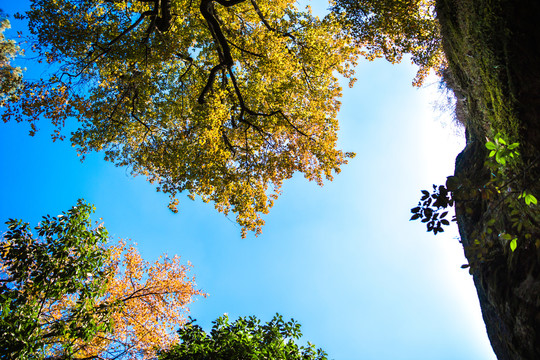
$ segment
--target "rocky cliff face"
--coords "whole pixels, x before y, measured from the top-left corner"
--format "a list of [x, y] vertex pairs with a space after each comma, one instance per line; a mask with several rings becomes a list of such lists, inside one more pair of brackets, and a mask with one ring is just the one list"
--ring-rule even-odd
[[[477, 253], [471, 247], [483, 220], [484, 211], [489, 206], [488, 202], [479, 198], [472, 201], [456, 201], [456, 213], [461, 239], [467, 257], [471, 264], [471, 270], [478, 295], [488, 335], [498, 359], [540, 359], [540, 271], [539, 252], [534, 244], [521, 244], [514, 252], [508, 251], [508, 245], [505, 241], [493, 242], [484, 261], [476, 261]], [[485, 170], [482, 165], [485, 159], [486, 153], [482, 142], [473, 140], [469, 142], [466, 148], [457, 159], [455, 176], [479, 180], [485, 178]]]
[[[536, 205], [526, 207], [526, 212], [517, 214], [526, 225], [524, 230], [509, 221], [509, 213], [516, 209], [507, 207], [505, 200], [515, 192], [525, 189], [540, 198], [540, 63], [540, 0], [437, 0], [437, 13], [441, 26], [444, 47], [449, 63], [448, 86], [453, 89], [458, 100], [456, 114], [467, 130], [467, 145], [456, 161], [455, 176], [476, 191], [475, 195], [456, 199], [456, 215], [466, 256], [469, 260], [488, 335], [498, 359], [540, 359], [540, 225], [537, 220], [540, 208]], [[492, 174], [485, 166], [487, 151], [485, 146], [486, 138], [492, 139], [497, 131], [520, 143], [522, 166], [511, 174], [503, 192], [493, 197], [485, 196], [484, 187]], [[495, 232], [485, 235], [482, 241], [477, 241], [487, 228], [486, 222], [495, 220], [503, 226]], [[519, 244], [514, 252], [509, 249], [508, 239], [502, 238], [501, 233], [515, 233]], [[479, 257], [479, 246], [485, 255]]]

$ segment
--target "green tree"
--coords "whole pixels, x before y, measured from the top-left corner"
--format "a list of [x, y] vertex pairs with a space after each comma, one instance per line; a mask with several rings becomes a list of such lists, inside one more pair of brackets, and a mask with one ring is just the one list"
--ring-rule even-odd
[[285, 322], [281, 315], [277, 314], [270, 322], [262, 325], [258, 319], [252, 316], [248, 318], [241, 318], [231, 323], [227, 315], [220, 317], [213, 322], [213, 327], [210, 333], [205, 333], [201, 327], [190, 322], [179, 330], [180, 343], [169, 350], [160, 353], [159, 359], [163, 360], [202, 359], [212, 360], [231, 359], [285, 359], [290, 360], [327, 359], [326, 353], [309, 342], [306, 347], [297, 345], [295, 341], [301, 337], [300, 325], [293, 320]]
[[12, 67], [11, 62], [16, 55], [20, 53], [20, 47], [12, 40], [6, 39], [4, 33], [5, 30], [10, 28], [10, 22], [4, 15], [0, 8], [0, 108], [4, 105], [5, 101], [13, 98], [21, 86], [22, 82], [22, 69], [18, 67]]
[[33, 46], [39, 59], [58, 69], [42, 80], [26, 84], [19, 100], [11, 103], [3, 115], [4, 120], [29, 121], [34, 132], [40, 117], [48, 118], [56, 127], [54, 139], [63, 139], [61, 129], [68, 118], [78, 119], [79, 128], [72, 134], [71, 141], [81, 155], [94, 151], [104, 151], [105, 158], [119, 166], [129, 166], [133, 175], [141, 174], [171, 197], [170, 208], [176, 212], [178, 203], [177, 195], [183, 192], [214, 202], [217, 209], [226, 214], [231, 210], [244, 230], [260, 231], [264, 222], [260, 215], [267, 213], [278, 196], [283, 182], [297, 172], [321, 185], [325, 179], [329, 180], [352, 155], [336, 149], [340, 89], [337, 74], [351, 79], [356, 58], [355, 44], [332, 14], [322, 20], [305, 11], [297, 9], [293, 0], [203, 0], [196, 2], [185, 0], [158, 1], [72, 0], [33, 0], [31, 10], [18, 16], [28, 20]]
[[442, 47], [439, 23], [435, 15], [435, 0], [336, 0], [333, 8], [334, 12], [340, 15], [341, 21], [354, 37], [366, 58], [371, 59], [382, 57], [393, 63], [400, 62], [404, 54], [411, 54], [412, 62], [420, 68], [412, 84], [419, 87], [432, 69], [440, 76], [442, 70], [447, 66]]
[[[28, 223], [11, 219], [7, 222], [8, 230], [0, 243], [0, 353], [10, 359], [43, 358], [44, 354], [60, 351], [68, 356], [73, 349], [71, 345], [78, 340], [87, 340], [110, 326], [108, 308], [97, 306], [98, 299], [103, 295], [106, 288], [107, 271], [105, 265], [108, 254], [104, 246], [107, 236], [106, 229], [99, 227], [91, 228], [90, 214], [94, 211], [92, 206], [80, 201], [76, 206], [56, 217], [45, 216], [36, 228], [38, 238], [33, 235]], [[66, 297], [71, 297], [73, 301], [72, 306], [59, 312], [54, 310]]]

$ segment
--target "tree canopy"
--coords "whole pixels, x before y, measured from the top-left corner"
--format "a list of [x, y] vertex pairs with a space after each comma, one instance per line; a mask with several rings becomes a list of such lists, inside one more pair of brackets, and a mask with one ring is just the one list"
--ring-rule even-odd
[[446, 62], [442, 47], [439, 23], [435, 15], [435, 0], [336, 0], [332, 11], [338, 14], [346, 29], [350, 31], [362, 50], [362, 55], [369, 59], [383, 57], [393, 63], [400, 62], [404, 54], [411, 54], [412, 62], [420, 68], [413, 82], [414, 86], [420, 86], [431, 69], [440, 75], [442, 70], [446, 67]]
[[300, 324], [293, 320], [285, 322], [280, 314], [276, 314], [273, 319], [265, 324], [261, 324], [257, 317], [240, 318], [230, 324], [228, 315], [223, 315], [213, 322], [211, 333], [205, 333], [201, 327], [193, 322], [187, 324], [178, 331], [180, 342], [169, 350], [160, 352], [159, 360], [225, 359], [271, 359], [306, 360], [310, 359], [317, 360], [327, 359], [326, 354], [322, 349], [316, 349], [314, 345], [308, 342], [308, 346], [299, 346], [295, 341], [301, 338]]
[[320, 184], [337, 172], [354, 154], [336, 150], [340, 88], [337, 75], [352, 79], [356, 50], [352, 39], [342, 31], [340, 24], [332, 14], [322, 20], [297, 8], [293, 0], [210, 0], [194, 1], [32, 0], [31, 10], [18, 16], [28, 20], [33, 48], [41, 60], [50, 64], [51, 75], [36, 82], [26, 82], [17, 102], [9, 103], [3, 115], [4, 120], [29, 121], [35, 133], [40, 116], [49, 119], [56, 127], [53, 137], [58, 140], [65, 136], [61, 131], [67, 119], [77, 119], [79, 128], [70, 136], [80, 155], [93, 151], [103, 151], [106, 159], [120, 166], [128, 166], [134, 175], [142, 175], [171, 197], [170, 208], [176, 212], [178, 203], [177, 195], [183, 192], [214, 202], [217, 209], [226, 214], [231, 210], [244, 230], [261, 231], [262, 219], [278, 196], [283, 182], [297, 172]]
[[177, 341], [173, 331], [184, 323], [188, 305], [195, 296], [204, 294], [196, 289], [193, 277], [188, 276], [189, 266], [181, 265], [179, 257], [163, 258], [151, 264], [143, 260], [135, 248], [123, 242], [113, 246], [106, 246], [109, 234], [102, 225], [92, 226], [90, 216], [94, 207], [81, 201], [76, 206], [56, 217], [46, 216], [36, 228], [37, 238], [33, 235], [28, 224], [18, 220], [7, 221], [9, 230], [0, 242], [0, 352], [8, 359], [61, 359], [82, 358], [117, 359], [150, 358], [155, 356], [156, 349], [167, 349]]
[[297, 172], [320, 184], [331, 179], [354, 154], [336, 149], [341, 89], [336, 76], [340, 75], [354, 82], [353, 69], [359, 55], [372, 59], [383, 56], [391, 62], [399, 62], [407, 52], [420, 68], [414, 83], [419, 86], [431, 69], [440, 72], [445, 65], [433, 0], [414, 0], [336, 1], [330, 14], [321, 19], [312, 15], [309, 9], [299, 10], [293, 0], [202, 0], [198, 2], [183, 0], [31, 0], [31, 10], [16, 16], [28, 20], [32, 48], [40, 62], [49, 64], [50, 73], [39, 80], [26, 82], [16, 98], [6, 104], [3, 120], [29, 121], [33, 135], [41, 118], [49, 119], [54, 126], [53, 139], [64, 139], [66, 121], [77, 121], [69, 138], [81, 156], [93, 151], [102, 151], [106, 159], [119, 166], [127, 166], [133, 175], [142, 175], [170, 197], [169, 209], [178, 211], [179, 195], [186, 192], [191, 199], [200, 196], [204, 202], [213, 202], [217, 210], [226, 214], [233, 211], [245, 237], [248, 230], [260, 233], [264, 221], [261, 216], [267, 213], [280, 193], [283, 182]]

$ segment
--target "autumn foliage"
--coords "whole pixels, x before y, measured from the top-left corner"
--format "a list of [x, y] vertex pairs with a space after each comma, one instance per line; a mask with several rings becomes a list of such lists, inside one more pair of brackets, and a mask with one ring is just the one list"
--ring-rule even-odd
[[339, 16], [346, 29], [351, 32], [363, 56], [370, 60], [382, 57], [393, 63], [400, 62], [405, 54], [409, 54], [412, 61], [419, 69], [413, 83], [416, 87], [422, 85], [430, 71], [440, 75], [442, 71], [447, 65], [441, 42], [440, 28], [435, 12], [435, 0], [336, 0], [333, 9]]
[[36, 228], [38, 236], [33, 235], [28, 224], [18, 220], [7, 221], [9, 230], [0, 242], [0, 352], [8, 358], [26, 359], [57, 358], [138, 359], [154, 357], [156, 349], [168, 349], [175, 341], [174, 331], [185, 322], [185, 316], [188, 311], [187, 305], [198, 295], [205, 295], [195, 287], [194, 278], [189, 276], [190, 265], [182, 265], [178, 256], [171, 258], [163, 257], [152, 263], [143, 260], [135, 247], [120, 241], [117, 245], [107, 246], [108, 234], [102, 225], [92, 226], [89, 216], [94, 208], [80, 200], [77, 206], [56, 217], [46, 216]]
[[132, 1], [81, 0], [33, 0], [31, 10], [18, 16], [27, 19], [32, 34], [31, 41], [39, 59], [57, 69], [39, 81], [27, 82], [18, 101], [7, 105], [3, 120], [29, 121], [35, 133], [39, 118], [46, 118], [56, 127], [53, 138], [63, 139], [62, 129], [68, 119], [78, 120], [78, 128], [70, 138], [81, 156], [93, 151], [103, 151], [106, 159], [120, 166], [128, 166], [133, 175], [144, 175], [171, 199], [169, 207], [177, 212], [179, 194], [184, 193], [215, 204], [216, 209], [226, 214], [234, 212], [245, 236], [247, 229], [259, 233], [264, 222], [261, 216], [269, 211], [279, 194], [283, 182], [297, 172], [320, 184], [330, 179], [353, 154], [336, 149], [341, 88], [338, 82], [338, 75], [352, 79], [357, 53], [354, 42], [342, 29], [341, 25], [333, 15], [322, 19], [297, 8], [294, 0], [271, 0]]
[[178, 340], [174, 333], [186, 320], [187, 306], [196, 295], [205, 295], [195, 288], [194, 277], [188, 277], [190, 265], [182, 265], [178, 256], [171, 258], [164, 257], [152, 263], [143, 260], [134, 246], [121, 241], [118, 245], [112, 246], [109, 267], [111, 271], [103, 304], [112, 304], [114, 310], [112, 314], [112, 331], [99, 333], [91, 342], [80, 342], [81, 354], [106, 358], [115, 358], [120, 355], [124, 358], [134, 359], [154, 357], [156, 349], [167, 349]]

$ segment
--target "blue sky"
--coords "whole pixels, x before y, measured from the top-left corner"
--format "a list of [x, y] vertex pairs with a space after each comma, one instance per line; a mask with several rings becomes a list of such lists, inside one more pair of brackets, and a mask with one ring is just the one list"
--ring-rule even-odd
[[[177, 215], [167, 210], [168, 198], [141, 177], [133, 178], [125, 168], [118, 168], [104, 161], [102, 154], [93, 154], [82, 164], [68, 142], [51, 142], [45, 121], [39, 125], [42, 129], [34, 138], [28, 137], [28, 124], [1, 123], [0, 138], [0, 219], [17, 218], [36, 224], [43, 214], [56, 215], [74, 205], [79, 197], [97, 206], [96, 219], [101, 216], [113, 238], [132, 239], [147, 260], [155, 259], [162, 253], [177, 254], [192, 262], [198, 286], [210, 295], [205, 299], [199, 299], [191, 307], [191, 315], [209, 330], [212, 320], [225, 313], [232, 317], [255, 315], [265, 322], [278, 312], [301, 323], [305, 339], [324, 349], [333, 359], [438, 359], [496, 359], [488, 342], [471, 276], [459, 266], [466, 263], [455, 228], [435, 237], [419, 223], [409, 222], [410, 208], [416, 206], [421, 190], [442, 182], [453, 173], [454, 160], [464, 143], [449, 114], [433, 109], [441, 99], [434, 78], [426, 88], [416, 89], [410, 85], [416, 70], [408, 64], [393, 66], [383, 61], [361, 61], [357, 69], [358, 82], [352, 90], [345, 86], [340, 115], [340, 149], [358, 153], [335, 179], [321, 188], [298, 175], [284, 184], [283, 193], [267, 217], [262, 236], [241, 239], [239, 226], [215, 210], [212, 205], [182, 197]], [[0, 0], [0, 8], [9, 14], [25, 9], [22, 4]], [[20, 61], [30, 76], [39, 76], [39, 70], [31, 60]], [[11, 18], [14, 28], [6, 34], [13, 37], [22, 24]], [[325, 2], [312, 1], [313, 9], [324, 9]]]

